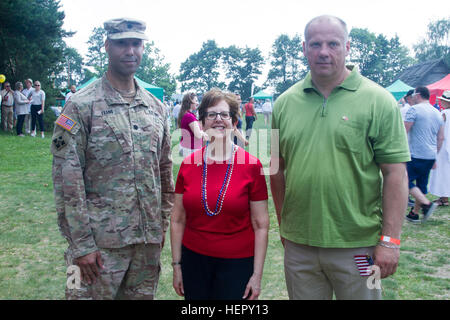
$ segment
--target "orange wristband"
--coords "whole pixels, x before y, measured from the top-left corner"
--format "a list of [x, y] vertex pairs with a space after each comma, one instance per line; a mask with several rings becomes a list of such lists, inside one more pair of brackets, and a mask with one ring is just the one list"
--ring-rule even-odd
[[390, 238], [392, 237], [386, 236], [381, 236], [381, 239], [380, 240], [384, 242], [388, 242], [398, 245], [400, 245], [401, 242], [400, 239]]

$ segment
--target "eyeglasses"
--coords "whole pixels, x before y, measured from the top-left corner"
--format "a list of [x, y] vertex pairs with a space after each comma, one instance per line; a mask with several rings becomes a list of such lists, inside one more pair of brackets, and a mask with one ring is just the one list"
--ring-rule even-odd
[[40, 86], [40, 84], [36, 84], [33, 86]]
[[231, 112], [227, 112], [223, 111], [225, 112], [207, 112], [206, 117], [209, 120], [214, 120], [217, 118], [218, 114], [222, 120], [229, 120], [231, 117]]

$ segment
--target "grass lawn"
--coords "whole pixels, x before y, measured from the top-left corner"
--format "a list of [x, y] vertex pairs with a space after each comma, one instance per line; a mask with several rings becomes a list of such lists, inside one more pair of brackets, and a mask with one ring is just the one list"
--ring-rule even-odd
[[[58, 230], [53, 195], [51, 172], [52, 157], [50, 153], [51, 134], [46, 139], [26, 137], [22, 138], [0, 132], [0, 299], [64, 299], [64, 290], [66, 281], [63, 255], [67, 245]], [[440, 207], [425, 225], [415, 225], [405, 222], [403, 227], [402, 244], [399, 268], [395, 275], [383, 281], [385, 299], [450, 299], [449, 230], [450, 208]], [[268, 249], [263, 278], [261, 299], [272, 300], [284, 300], [288, 298], [285, 284], [283, 266], [283, 251], [280, 241], [273, 203], [270, 197], [269, 208], [271, 220]], [[162, 271], [157, 295], [157, 299], [164, 300], [180, 299], [172, 288], [172, 278], [170, 244], [167, 240], [162, 255]], [[254, 128], [266, 128], [262, 116], [255, 123]], [[268, 161], [267, 152], [259, 155], [264, 165]], [[174, 177], [178, 174], [179, 165], [174, 165]], [[261, 140], [257, 146], [265, 146]]]

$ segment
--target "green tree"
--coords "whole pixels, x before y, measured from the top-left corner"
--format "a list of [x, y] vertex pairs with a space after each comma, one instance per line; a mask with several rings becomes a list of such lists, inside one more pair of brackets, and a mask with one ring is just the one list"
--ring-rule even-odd
[[282, 34], [274, 41], [270, 55], [270, 62], [271, 66], [266, 83], [274, 87], [276, 91], [275, 95], [279, 95], [301, 79], [304, 78], [308, 71], [306, 58], [302, 55], [302, 39], [300, 35], [296, 34], [291, 39], [287, 34]]
[[146, 82], [164, 88], [164, 94], [169, 97], [176, 91], [176, 79], [174, 75], [170, 74], [170, 64], [164, 62], [164, 58], [161, 54], [160, 50], [156, 47], [153, 41], [145, 44], [144, 49], [142, 60], [139, 68], [136, 73], [137, 77]]
[[219, 80], [220, 72], [220, 61], [222, 54], [221, 48], [219, 48], [214, 40], [208, 40], [202, 44], [202, 48], [198, 52], [191, 55], [180, 65], [180, 74], [178, 78], [182, 85], [181, 89], [182, 91], [195, 90], [199, 92], [204, 92], [209, 90], [214, 87], [225, 89], [225, 83]]
[[350, 55], [350, 63], [357, 65], [362, 75], [376, 82], [382, 86], [386, 86], [392, 83], [396, 76], [409, 66], [415, 62], [409, 55], [409, 50], [400, 43], [398, 36], [390, 39], [381, 34], [377, 35], [365, 29], [353, 28], [350, 33], [351, 48]]
[[420, 61], [425, 61], [435, 59], [439, 59], [443, 58], [447, 65], [450, 66], [450, 40], [449, 36], [450, 32], [450, 16], [449, 18], [437, 20], [429, 23], [428, 28], [427, 34], [425, 39], [421, 39], [418, 43], [413, 46], [415, 53], [415, 57]]
[[22, 81], [27, 78], [31, 78], [35, 80], [40, 80], [43, 89], [47, 94], [47, 104], [53, 104], [58, 91], [53, 88], [56, 77], [63, 69], [64, 54], [65, 44], [63, 38], [73, 35], [62, 28], [65, 16], [64, 12], [60, 10], [60, 2], [55, 0], [0, 0], [0, 73], [5, 74], [9, 82]]
[[56, 87], [63, 89], [69, 88], [72, 85], [78, 85], [84, 76], [84, 70], [83, 59], [76, 49], [67, 46], [64, 50], [64, 59], [61, 63], [63, 71], [57, 75], [55, 81]]
[[258, 48], [252, 49], [247, 47], [243, 49], [235, 46], [230, 46], [230, 47], [222, 49], [222, 68], [226, 71], [227, 90], [234, 92], [239, 92], [244, 100], [246, 100], [250, 97], [252, 84], [257, 80], [258, 76], [262, 74], [262, 68], [264, 63], [264, 59], [261, 52]]
[[97, 77], [100, 77], [106, 72], [108, 64], [108, 60], [104, 45], [106, 38], [106, 30], [102, 27], [95, 27], [92, 31], [91, 35], [86, 43], [90, 46], [88, 47], [87, 60], [87, 65], [92, 67], [95, 69]]

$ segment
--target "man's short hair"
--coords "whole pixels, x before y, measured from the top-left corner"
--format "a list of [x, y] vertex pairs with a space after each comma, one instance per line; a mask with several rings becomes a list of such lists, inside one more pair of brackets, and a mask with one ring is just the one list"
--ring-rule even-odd
[[428, 88], [423, 86], [418, 86], [420, 87], [415, 88], [414, 93], [416, 94], [420, 94], [423, 99], [425, 99], [429, 100], [430, 96], [430, 93]]
[[311, 24], [319, 20], [325, 20], [323, 19], [333, 20], [337, 21], [343, 28], [344, 32], [345, 40], [347, 43], [349, 35], [347, 25], [343, 20], [335, 16], [327, 15], [323, 15], [314, 18], [306, 24], [304, 32], [305, 42], [308, 42], [309, 39], [308, 34], [308, 30]]

